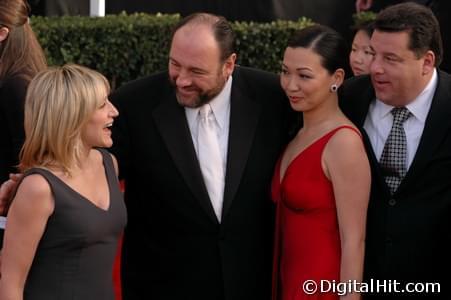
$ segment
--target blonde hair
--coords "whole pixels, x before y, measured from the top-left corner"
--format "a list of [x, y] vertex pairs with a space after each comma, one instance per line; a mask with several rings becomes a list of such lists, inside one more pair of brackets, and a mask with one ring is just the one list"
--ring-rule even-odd
[[96, 71], [77, 65], [70, 64], [59, 67], [53, 67], [39, 73], [35, 77], [29, 84], [25, 104], [24, 126], [26, 138], [20, 154], [20, 169], [24, 171], [32, 167], [59, 168], [70, 175], [72, 169], [80, 163], [82, 155], [82, 143], [81, 134], [83, 127], [108, 94], [110, 89], [109, 83], [105, 77]]

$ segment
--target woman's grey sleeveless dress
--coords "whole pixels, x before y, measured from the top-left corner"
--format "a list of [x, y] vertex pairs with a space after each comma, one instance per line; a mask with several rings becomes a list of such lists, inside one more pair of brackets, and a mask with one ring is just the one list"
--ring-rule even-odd
[[39, 244], [30, 270], [27, 278], [24, 293], [24, 300], [51, 300], [55, 299], [68, 300], [74, 299], [87, 300], [114, 300], [114, 294], [112, 278], [113, 266], [120, 236], [126, 223], [126, 210], [111, 156], [106, 150], [98, 149], [102, 153], [104, 167], [109, 188], [110, 200], [110, 207], [106, 210], [98, 207], [71, 188], [48, 170], [37, 168], [30, 169], [24, 175], [40, 174], [47, 180], [51, 188], [55, 203], [54, 211], [48, 220], [45, 231]]

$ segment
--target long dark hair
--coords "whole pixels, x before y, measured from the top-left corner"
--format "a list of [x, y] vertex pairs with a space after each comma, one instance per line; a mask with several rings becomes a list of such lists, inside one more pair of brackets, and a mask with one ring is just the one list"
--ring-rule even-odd
[[30, 25], [28, 16], [30, 11], [28, 4], [25, 0], [2, 0], [0, 3], [0, 26], [8, 28], [9, 32], [8, 36], [0, 45], [0, 80], [13, 76], [20, 76], [30, 81], [34, 75], [47, 67], [46, 62], [45, 55]]

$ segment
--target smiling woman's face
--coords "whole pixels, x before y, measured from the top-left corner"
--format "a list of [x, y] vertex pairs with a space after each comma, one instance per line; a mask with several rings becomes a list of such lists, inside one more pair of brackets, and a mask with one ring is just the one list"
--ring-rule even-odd
[[284, 56], [281, 75], [280, 79], [281, 85], [289, 99], [292, 107], [295, 111], [300, 111], [304, 112], [314, 109], [329, 98], [330, 94], [330, 86], [335, 83], [334, 77], [328, 71], [321, 63], [321, 57], [311, 49], [299, 47], [295, 48], [287, 47], [285, 51]]

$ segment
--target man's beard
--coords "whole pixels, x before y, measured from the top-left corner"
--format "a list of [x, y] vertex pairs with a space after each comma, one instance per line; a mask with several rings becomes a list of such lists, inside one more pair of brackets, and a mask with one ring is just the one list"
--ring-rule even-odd
[[217, 85], [209, 90], [203, 91], [197, 89], [198, 95], [195, 99], [189, 101], [185, 101], [185, 100], [181, 98], [177, 91], [177, 87], [173, 79], [170, 77], [170, 81], [175, 90], [177, 100], [180, 105], [184, 107], [197, 108], [202, 106], [208, 103], [217, 96], [221, 92], [225, 85], [226, 81], [222, 76], [217, 76]]

